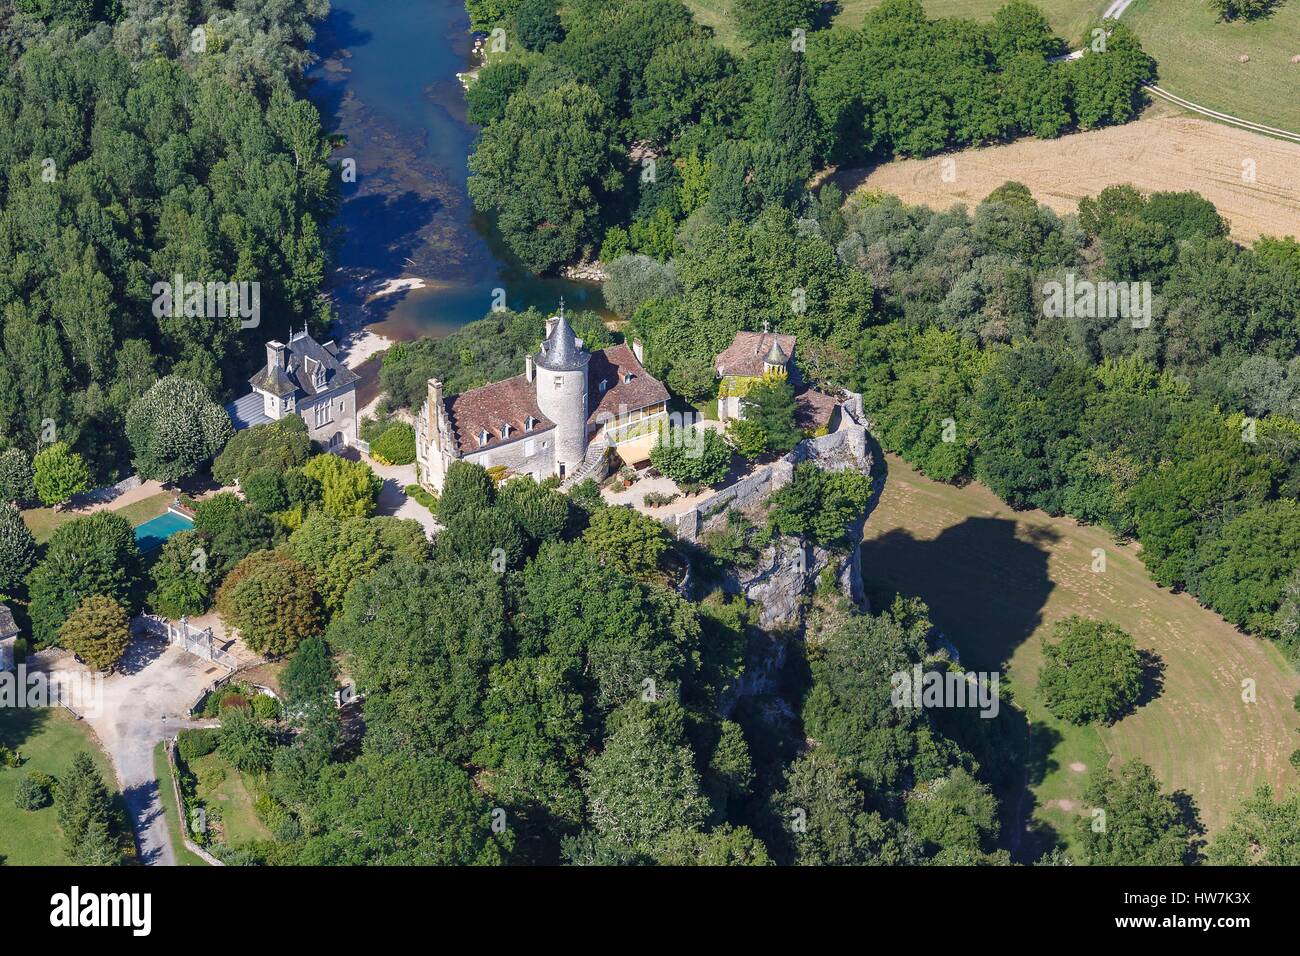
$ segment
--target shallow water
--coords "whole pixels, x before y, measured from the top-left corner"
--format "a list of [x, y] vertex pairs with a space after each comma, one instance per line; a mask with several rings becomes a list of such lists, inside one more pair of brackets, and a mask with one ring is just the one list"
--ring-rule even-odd
[[509, 255], [491, 225], [475, 212], [467, 193], [468, 158], [479, 129], [466, 122], [463, 89], [456, 74], [470, 67], [471, 39], [462, 0], [333, 0], [330, 16], [319, 28], [315, 49], [321, 60], [311, 69], [311, 96], [321, 110], [326, 128], [348, 138], [334, 158], [355, 160], [356, 182], [343, 182], [343, 203], [335, 225], [339, 241], [334, 290], [344, 315], [353, 314], [381, 280], [403, 277], [424, 278], [429, 287], [371, 300], [366, 306], [366, 321], [380, 323], [380, 333], [398, 339], [444, 334], [485, 315], [493, 304], [494, 290], [503, 288], [507, 307], [552, 309], [562, 295], [573, 308], [601, 306], [598, 286], [532, 275]]

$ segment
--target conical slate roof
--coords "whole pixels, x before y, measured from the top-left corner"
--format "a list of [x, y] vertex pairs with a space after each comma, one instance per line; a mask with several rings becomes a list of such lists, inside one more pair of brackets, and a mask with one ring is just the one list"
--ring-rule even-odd
[[584, 367], [590, 359], [590, 354], [579, 346], [575, 335], [562, 310], [549, 336], [543, 343], [536, 360], [537, 367], [550, 371], [574, 371]]
[[772, 344], [763, 361], [765, 365], [772, 365], [785, 366], [788, 361], [788, 356], [783, 352], [777, 339], [773, 337]]

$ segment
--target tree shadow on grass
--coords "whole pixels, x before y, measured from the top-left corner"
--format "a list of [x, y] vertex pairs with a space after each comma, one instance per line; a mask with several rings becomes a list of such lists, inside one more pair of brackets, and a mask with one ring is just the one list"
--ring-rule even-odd
[[1140, 709], [1160, 696], [1163, 690], [1164, 680], [1165, 662], [1155, 653], [1149, 650], [1139, 650], [1142, 672], [1142, 685], [1138, 696], [1133, 705], [1132, 710]]
[[[53, 711], [48, 708], [38, 708], [23, 706], [0, 708], [0, 745], [19, 752], [24, 743], [41, 730]], [[15, 683], [15, 694], [21, 694], [26, 699], [26, 688]]]
[[[1054, 586], [1048, 574], [1048, 549], [1059, 537], [1051, 528], [1018, 527], [1016, 520], [971, 516], [926, 541], [898, 528], [862, 543], [863, 575], [874, 611], [888, 607], [895, 595], [920, 598], [927, 604], [937, 637], [955, 648], [965, 670], [996, 672], [1004, 680], [1007, 665], [1017, 648], [1041, 625], [1044, 606]], [[1024, 711], [1007, 705], [991, 720], [974, 713], [946, 714], [938, 710], [935, 717], [942, 729], [978, 759], [982, 776], [993, 788], [1001, 803], [1002, 843], [1019, 863], [1033, 861], [1059, 842], [1053, 828], [1033, 819], [1033, 789], [1058, 767], [1052, 755], [1062, 736], [1045, 723], [1030, 723]]]
[[1024, 539], [1017, 535], [1017, 522], [1001, 518], [970, 517], [931, 540], [921, 540], [898, 528], [862, 543], [861, 550], [864, 577], [874, 598], [892, 598], [893, 594], [919, 597], [928, 605], [934, 626], [957, 648], [964, 666], [1002, 671], [1018, 647], [1033, 634], [1042, 621], [1042, 609], [1055, 585], [1047, 575], [1048, 546], [1058, 540], [1056, 532], [1046, 528], [1028, 529]]

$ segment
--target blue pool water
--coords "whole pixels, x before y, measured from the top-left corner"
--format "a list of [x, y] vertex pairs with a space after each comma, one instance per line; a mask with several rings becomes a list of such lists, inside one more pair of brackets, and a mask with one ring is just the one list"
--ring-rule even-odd
[[169, 511], [136, 527], [134, 533], [138, 548], [144, 554], [160, 547], [173, 535], [181, 531], [190, 530], [194, 524], [188, 517]]

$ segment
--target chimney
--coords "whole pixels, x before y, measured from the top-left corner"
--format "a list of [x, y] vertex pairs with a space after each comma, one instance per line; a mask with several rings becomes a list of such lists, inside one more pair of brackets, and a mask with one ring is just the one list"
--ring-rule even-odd
[[632, 351], [638, 362], [644, 365], [643, 344], [639, 339], [632, 342]]
[[439, 449], [443, 446], [441, 432], [444, 411], [443, 404], [443, 386], [441, 380], [431, 377], [427, 382], [427, 405], [425, 411], [425, 418], [428, 447]]
[[534, 381], [535, 377], [535, 363], [532, 355], [528, 354], [526, 357], [525, 367], [526, 380], [530, 383]]
[[266, 346], [267, 352], [267, 365], [268, 371], [273, 368], [278, 367], [284, 368], [284, 361], [285, 345], [275, 340], [268, 342]]
[[558, 316], [553, 316], [546, 319], [544, 339], [549, 339], [553, 331], [555, 326], [558, 322]]

